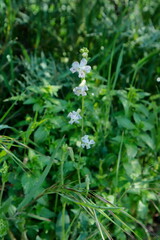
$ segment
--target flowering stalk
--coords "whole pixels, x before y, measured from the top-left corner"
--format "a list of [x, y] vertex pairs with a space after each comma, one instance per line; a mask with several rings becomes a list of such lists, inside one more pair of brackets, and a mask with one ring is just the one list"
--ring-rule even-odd
[[[83, 148], [89, 149], [91, 145], [95, 143], [94, 140], [89, 140], [89, 136], [88, 135], [84, 135], [84, 97], [87, 95], [88, 87], [86, 84], [86, 79], [85, 81], [86, 74], [90, 72], [91, 70], [91, 68], [88, 64], [87, 66], [88, 51], [89, 53], [88, 49], [84, 48], [83, 48], [80, 50], [80, 54], [81, 52], [83, 58], [82, 59], [80, 62], [73, 62], [72, 66], [69, 70], [73, 73], [77, 72], [78, 73], [78, 77], [82, 79], [82, 80], [78, 87], [75, 87], [73, 90], [74, 94], [78, 96], [82, 95], [81, 102], [81, 111], [79, 108], [77, 111], [73, 111], [68, 114], [68, 118], [69, 116], [71, 118], [69, 122], [70, 124], [77, 123], [78, 125], [79, 121], [80, 119], [81, 121], [81, 147], [79, 153], [79, 157], [77, 170], [78, 176], [79, 184], [81, 183], [80, 174], [80, 161], [81, 157], [82, 149]], [[80, 112], [81, 114], [81, 115], [79, 114]]]

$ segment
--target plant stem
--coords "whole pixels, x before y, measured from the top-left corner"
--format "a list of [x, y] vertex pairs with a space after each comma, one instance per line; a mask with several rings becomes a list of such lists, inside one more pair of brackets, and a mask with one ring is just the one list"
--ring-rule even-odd
[[61, 184], [63, 187], [64, 183], [64, 176], [63, 169], [64, 163], [64, 159], [62, 157], [61, 166]]
[[5, 182], [3, 182], [2, 185], [0, 196], [0, 206], [1, 206], [3, 194], [5, 185]]
[[117, 165], [116, 170], [116, 192], [118, 189], [118, 183], [119, 169], [121, 157], [123, 142], [124, 137], [124, 133], [123, 131], [122, 136], [120, 146], [118, 157]]
[[82, 109], [81, 113], [82, 117], [81, 132], [82, 137], [83, 137], [84, 131], [84, 96], [82, 96]]
[[[84, 133], [84, 96], [82, 96], [81, 107], [81, 114], [82, 118], [81, 125], [81, 137], [83, 137]], [[78, 179], [79, 184], [81, 185], [80, 169], [80, 164], [81, 166], [80, 162], [82, 151], [81, 147], [80, 149], [78, 161], [78, 165], [77, 169]]]
[[55, 202], [54, 211], [56, 212], [57, 211], [58, 199], [58, 194], [56, 192]]
[[11, 240], [17, 240], [9, 228], [8, 233], [8, 234]]
[[62, 216], [62, 240], [63, 240], [67, 239], [65, 237], [65, 213], [66, 203], [63, 203]]

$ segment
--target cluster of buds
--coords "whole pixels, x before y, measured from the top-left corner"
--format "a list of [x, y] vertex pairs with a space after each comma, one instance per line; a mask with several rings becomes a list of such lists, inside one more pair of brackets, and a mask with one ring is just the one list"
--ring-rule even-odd
[[[78, 77], [81, 79], [81, 83], [76, 87], [73, 90], [74, 94], [78, 96], [85, 96], [87, 95], [88, 87], [86, 84], [86, 79], [85, 81], [86, 74], [90, 72], [91, 70], [91, 66], [87, 65], [88, 52], [89, 52], [87, 48], [82, 48], [80, 51], [81, 55], [82, 53], [82, 58], [79, 64], [77, 61], [73, 62], [71, 69], [69, 70], [73, 73], [77, 72], [78, 73]], [[75, 123], [79, 123], [79, 120], [83, 118], [81, 117], [80, 113], [81, 111], [79, 108], [77, 111], [73, 111], [69, 113], [67, 117], [71, 118], [70, 119], [69, 123], [71, 124]], [[84, 135], [81, 139], [81, 147], [84, 148], [89, 149], [91, 145], [95, 143], [94, 140], [89, 140], [89, 136], [88, 135]]]

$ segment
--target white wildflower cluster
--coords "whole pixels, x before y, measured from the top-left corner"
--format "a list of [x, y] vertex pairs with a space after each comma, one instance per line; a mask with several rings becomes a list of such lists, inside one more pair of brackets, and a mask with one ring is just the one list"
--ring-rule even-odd
[[88, 94], [86, 93], [88, 90], [88, 88], [86, 84], [86, 80], [84, 78], [79, 86], [74, 88], [73, 91], [75, 94], [75, 95], [80, 96], [80, 95], [85, 96]]
[[[87, 65], [88, 51], [88, 49], [84, 48], [83, 47], [80, 51], [82, 55], [82, 59], [79, 64], [77, 61], [73, 62], [71, 69], [69, 70], [73, 73], [77, 72], [78, 73], [78, 77], [82, 79], [81, 83], [76, 87], [73, 90], [74, 94], [78, 96], [85, 96], [87, 95], [88, 87], [86, 84], [86, 79], [85, 81], [86, 74], [90, 72], [91, 70], [91, 66]], [[71, 124], [75, 123], [79, 123], [79, 120], [83, 118], [81, 117], [80, 113], [81, 111], [79, 108], [77, 111], [73, 111], [69, 113], [67, 117], [71, 118], [70, 119], [69, 123]], [[94, 140], [89, 140], [89, 136], [88, 135], [84, 135], [81, 139], [81, 147], [83, 148], [90, 149], [91, 145], [95, 144]]]
[[91, 68], [88, 64], [87, 66], [87, 61], [84, 57], [80, 62], [79, 64], [77, 61], [73, 63], [71, 68], [70, 69], [71, 72], [73, 73], [78, 72], [78, 76], [79, 78], [83, 78], [84, 79], [87, 72], [88, 74], [91, 70]]
[[81, 139], [82, 143], [81, 144], [82, 148], [85, 148], [86, 146], [86, 149], [90, 149], [90, 145], [95, 144], [94, 140], [89, 140], [89, 136], [87, 135], [83, 136]]
[[82, 118], [79, 113], [80, 113], [81, 110], [79, 108], [77, 111], [73, 111], [68, 114], [68, 118], [69, 117], [72, 119], [68, 122], [71, 124], [75, 123], [79, 123], [79, 120], [82, 119]]

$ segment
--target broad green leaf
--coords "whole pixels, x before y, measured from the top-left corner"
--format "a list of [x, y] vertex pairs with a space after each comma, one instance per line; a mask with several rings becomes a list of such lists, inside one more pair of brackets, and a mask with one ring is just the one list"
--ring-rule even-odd
[[125, 144], [127, 152], [128, 157], [131, 159], [135, 157], [138, 151], [136, 144]]
[[[32, 186], [33, 182], [36, 182], [38, 178], [39, 177], [34, 176], [30, 174], [27, 174], [27, 173], [23, 175], [21, 181], [25, 195], [28, 194], [28, 191], [29, 193]], [[37, 190], [35, 193], [36, 195]]]
[[138, 136], [140, 137], [139, 138], [145, 143], [153, 150], [154, 150], [155, 146], [153, 139], [147, 134], [142, 134]]
[[138, 161], [139, 160], [133, 160], [128, 163], [123, 163], [123, 165], [126, 171], [127, 175], [133, 179], [135, 179], [141, 175], [141, 166]]
[[136, 128], [134, 124], [127, 118], [122, 116], [120, 116], [116, 117], [116, 118], [119, 126], [129, 130], [132, 130]]
[[141, 200], [139, 200], [138, 205], [138, 217], [144, 220], [146, 219], [148, 211], [147, 203], [144, 204]]
[[36, 99], [32, 97], [31, 97], [25, 101], [24, 100], [24, 104], [28, 105], [29, 104], [33, 104], [37, 102], [37, 99]]
[[49, 134], [49, 132], [42, 126], [41, 126], [35, 131], [34, 135], [34, 139], [36, 143], [41, 143], [45, 141]]
[[149, 116], [149, 111], [145, 106], [145, 105], [138, 103], [140, 104], [136, 104], [135, 107], [136, 107], [136, 111], [138, 111], [142, 113], [147, 117]]

